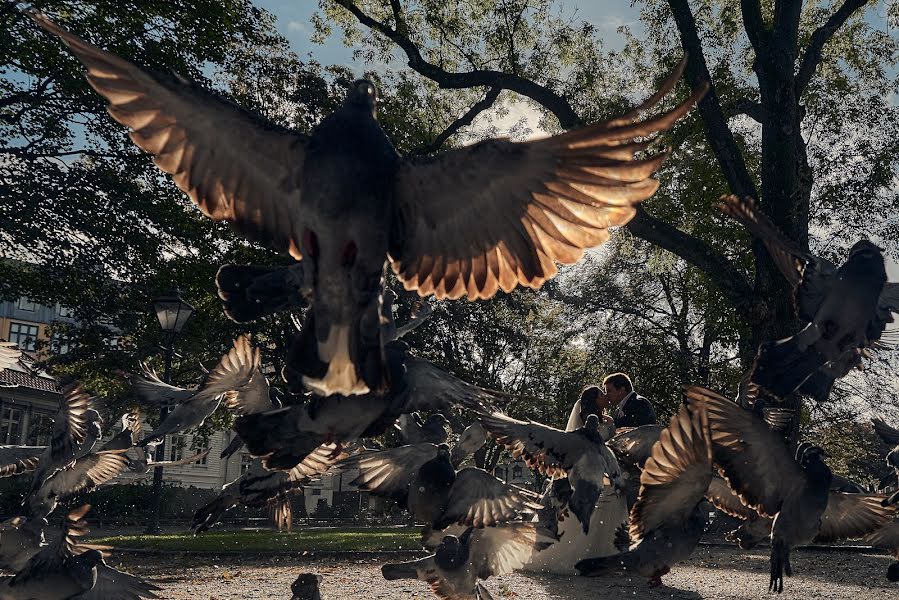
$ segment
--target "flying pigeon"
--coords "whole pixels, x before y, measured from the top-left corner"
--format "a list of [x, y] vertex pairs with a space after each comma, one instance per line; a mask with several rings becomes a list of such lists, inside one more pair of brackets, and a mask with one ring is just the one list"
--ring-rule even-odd
[[[42, 530], [48, 523], [43, 519], [26, 519], [22, 517], [16, 517], [0, 523], [0, 568], [14, 572], [22, 570], [35, 555], [45, 547]], [[157, 598], [154, 592], [158, 587], [130, 574], [124, 573], [101, 562], [97, 565], [97, 581], [91, 590], [76, 596], [77, 600], [138, 600], [142, 598]], [[77, 511], [64, 522], [67, 529], [62, 538], [68, 537], [71, 543], [72, 538], [88, 533], [83, 518], [76, 518]], [[76, 551], [94, 548], [105, 549], [97, 546], [85, 545], [76, 545]]]
[[440, 411], [455, 406], [479, 412], [493, 411], [493, 402], [505, 399], [502, 394], [475, 386], [450, 375], [429, 361], [411, 354], [403, 342], [393, 342], [386, 347], [388, 363], [393, 373], [390, 389], [384, 394], [314, 397], [307, 403], [268, 412], [246, 415], [237, 419], [232, 427], [244, 441], [251, 455], [263, 458], [263, 464], [270, 469], [290, 469], [299, 462], [312, 450], [323, 444], [335, 442], [339, 445], [352, 441], [382, 435], [403, 413]]
[[291, 600], [323, 600], [319, 588], [322, 579], [321, 575], [309, 573], [303, 573], [292, 583], [291, 588], [293, 595]]
[[439, 444], [446, 443], [448, 436], [445, 426], [449, 423], [444, 415], [437, 413], [428, 416], [423, 422], [416, 413], [405, 413], [398, 418], [395, 426], [402, 437], [403, 445], [423, 443]]
[[[226, 392], [224, 399], [225, 407], [238, 417], [250, 414], [256, 414], [279, 409], [283, 406], [277, 395], [277, 390], [271, 387], [267, 379], [261, 370], [261, 365], [257, 365], [256, 369], [249, 382], [243, 389]], [[219, 454], [222, 459], [229, 457], [245, 445], [239, 434], [235, 434], [229, 445]]]
[[512, 523], [479, 529], [468, 527], [459, 535], [445, 535], [435, 549], [434, 554], [418, 560], [401, 563], [389, 563], [382, 566], [382, 574], [386, 580], [415, 579], [427, 582], [436, 596], [442, 600], [475, 600], [485, 598], [478, 580], [509, 573], [526, 565], [539, 552], [553, 544], [555, 540], [551, 533], [532, 523]]
[[349, 456], [346, 451], [337, 451], [334, 444], [321, 446], [307, 456], [305, 460], [287, 472], [265, 470], [258, 459], [252, 462], [248, 471], [230, 483], [225, 484], [217, 497], [196, 511], [192, 527], [196, 533], [206, 531], [221, 519], [225, 512], [238, 505], [252, 508], [267, 507], [281, 508], [276, 513], [284, 516], [278, 522], [279, 530], [289, 526], [283, 519], [289, 519], [290, 514], [284, 507], [289, 507], [291, 496], [302, 493], [302, 488], [315, 478], [326, 472], [339, 461]]
[[881, 248], [866, 240], [860, 240], [854, 244], [845, 263], [838, 267], [828, 261], [805, 252], [781, 233], [756, 207], [752, 198], [723, 197], [722, 211], [741, 223], [755, 236], [761, 239], [772, 258], [793, 289], [797, 317], [808, 325], [790, 338], [764, 344], [759, 350], [752, 381], [779, 398], [789, 395], [809, 381], [805, 391], [820, 401], [826, 400], [835, 379], [844, 376], [860, 362], [863, 351], [879, 340], [888, 321], [893, 321], [890, 312], [899, 312], [899, 284], [888, 284]]
[[607, 475], [616, 488], [620, 487], [620, 472], [618, 463], [599, 432], [599, 420], [596, 414], [589, 415], [584, 426], [571, 432], [566, 432], [532, 421], [525, 422], [513, 419], [500, 412], [478, 417], [485, 428], [496, 441], [510, 450], [515, 458], [522, 457], [530, 467], [549, 477], [567, 477], [573, 491], [569, 504], [570, 510], [576, 515], [582, 526], [584, 533], [588, 533], [591, 516], [604, 487], [603, 479]]
[[824, 451], [819, 447], [804, 443], [798, 447], [794, 459], [782, 438], [757, 416], [717, 393], [698, 386], [689, 386], [686, 392], [687, 406], [693, 414], [703, 410], [707, 414], [711, 435], [713, 459], [721, 474], [743, 503], [763, 516], [775, 518], [771, 534], [771, 565], [769, 591], [783, 592], [783, 574], [792, 576], [792, 569], [789, 560], [791, 548], [817, 540], [827, 542], [844, 538], [861, 537], [887, 522], [896, 511], [880, 506], [882, 496], [830, 492], [832, 473], [822, 458]]
[[15, 476], [28, 472], [34, 471], [40, 465], [40, 456], [47, 450], [48, 446], [30, 446], [8, 445], [6, 446], [0, 446], [0, 478]]
[[88, 433], [88, 421], [91, 412], [95, 413], [92, 408], [93, 399], [82, 387], [80, 383], [73, 383], [63, 389], [63, 397], [55, 417], [50, 446], [39, 456], [37, 465], [32, 474], [32, 482], [28, 492], [29, 494], [34, 492], [58, 471], [73, 463]]
[[640, 487], [640, 478], [644, 464], [651, 454], [652, 449], [664, 429], [662, 425], [648, 424], [632, 428], [618, 429], [607, 444], [615, 455], [621, 470], [621, 483], [629, 510], [636, 502]]
[[488, 437], [487, 432], [483, 425], [480, 421], [476, 421], [465, 429], [451, 449], [451, 462], [456, 469], [470, 456], [479, 450], [486, 444]]
[[[386, 259], [407, 289], [442, 298], [491, 298], [499, 289], [509, 292], [519, 284], [537, 289], [557, 272], [556, 262], [570, 264], [609, 237], [608, 228], [625, 224], [635, 215], [636, 205], [654, 194], [659, 183], [650, 176], [667, 159], [666, 151], [643, 159], [634, 157], [690, 110], [708, 88], [704, 86], [670, 112], [640, 121], [640, 115], [656, 106], [672, 90], [686, 65], [683, 60], [657, 93], [632, 112], [613, 119], [544, 139], [519, 143], [498, 138], [424, 158], [401, 158], [376, 120], [377, 92], [370, 80], [353, 82], [341, 107], [319, 123], [308, 136], [278, 126], [181, 77], [151, 72], [86, 42], [33, 9], [28, 13], [41, 27], [60, 38], [86, 67], [89, 84], [109, 101], [109, 115], [131, 129], [130, 136], [209, 218], [229, 221], [239, 233], [302, 261], [284, 276], [267, 271], [261, 277], [289, 281], [295, 291], [286, 298], [301, 297], [311, 305], [291, 363], [310, 390], [321, 395], [378, 392], [385, 384], [378, 324]], [[228, 276], [249, 288], [255, 286], [255, 270], [244, 275], [232, 267]], [[281, 296], [276, 303], [259, 302], [272, 310], [283, 305]]]
[[138, 443], [139, 447], [159, 443], [167, 435], [187, 430], [201, 425], [217, 409], [223, 398], [228, 392], [240, 391], [250, 384], [251, 379], [259, 366], [260, 356], [259, 350], [253, 348], [246, 336], [242, 336], [234, 341], [234, 345], [221, 359], [217, 366], [207, 374], [205, 380], [197, 390], [193, 391], [171, 386], [150, 375], [146, 377], [136, 376], [132, 378], [135, 394], [140, 401], [150, 404], [159, 403], [173, 400], [178, 402], [159, 425], [146, 437]]
[[449, 447], [445, 444], [437, 445], [424, 443], [377, 451], [365, 451], [347, 458], [338, 465], [342, 470], [358, 469], [360, 473], [350, 484], [378, 496], [392, 499], [405, 508], [418, 520], [431, 529], [439, 531], [455, 523], [478, 528], [490, 526], [516, 518], [522, 510], [539, 510], [538, 497], [534, 493], [502, 482], [482, 469], [469, 467], [456, 471], [450, 462]]
[[698, 544], [704, 531], [708, 516], [708, 508], [704, 500], [712, 475], [712, 455], [708, 421], [700, 410], [692, 416], [683, 406], [661, 434], [642, 470], [638, 497], [630, 512], [628, 523], [629, 548], [622, 554], [581, 560], [575, 566], [581, 575], [596, 576], [614, 572], [636, 573], [649, 578], [650, 585], [654, 587], [662, 584], [661, 577], [668, 573], [673, 565], [688, 558]]

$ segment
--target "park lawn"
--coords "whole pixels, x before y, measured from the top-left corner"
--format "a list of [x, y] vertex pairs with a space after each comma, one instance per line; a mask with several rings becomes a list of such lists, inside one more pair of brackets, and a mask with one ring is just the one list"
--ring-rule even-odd
[[102, 544], [120, 548], [172, 551], [218, 552], [223, 551], [257, 552], [276, 551], [297, 552], [344, 551], [420, 550], [420, 529], [405, 527], [379, 528], [312, 528], [298, 529], [291, 532], [279, 532], [262, 530], [210, 531], [195, 536], [191, 533], [165, 534], [156, 536], [140, 535], [126, 535], [91, 539], [90, 543]]

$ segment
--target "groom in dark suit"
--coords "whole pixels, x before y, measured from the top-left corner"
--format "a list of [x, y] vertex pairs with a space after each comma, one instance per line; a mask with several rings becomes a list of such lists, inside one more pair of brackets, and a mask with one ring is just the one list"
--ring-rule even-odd
[[611, 410], [611, 415], [617, 428], [638, 426], [657, 423], [655, 412], [653, 407], [649, 400], [637, 394], [628, 375], [621, 373], [614, 373], [603, 379], [603, 385], [605, 389], [605, 397]]

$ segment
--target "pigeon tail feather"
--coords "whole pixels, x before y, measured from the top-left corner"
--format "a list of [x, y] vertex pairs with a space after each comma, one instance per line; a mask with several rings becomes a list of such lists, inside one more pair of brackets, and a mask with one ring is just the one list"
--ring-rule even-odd
[[387, 563], [382, 566], [382, 574], [385, 580], [410, 579], [417, 579], [418, 575], [417, 568], [417, 561], [411, 561], [413, 562], [395, 563]]
[[619, 554], [608, 556], [584, 559], [576, 563], [575, 567], [581, 576], [603, 576], [617, 573], [636, 572], [637, 561], [634, 553], [630, 551]]

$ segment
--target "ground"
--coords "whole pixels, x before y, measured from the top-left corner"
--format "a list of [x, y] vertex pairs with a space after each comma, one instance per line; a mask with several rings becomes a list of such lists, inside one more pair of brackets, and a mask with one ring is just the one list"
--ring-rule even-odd
[[[144, 576], [164, 589], [159, 597], [174, 600], [234, 600], [290, 598], [289, 585], [301, 572], [316, 572], [323, 576], [322, 591], [324, 600], [352, 599], [371, 600], [423, 600], [434, 597], [423, 582], [411, 581], [387, 582], [380, 575], [380, 564], [391, 558], [385, 556], [319, 557], [309, 553], [290, 556], [247, 557], [235, 555], [201, 556], [174, 553], [152, 554], [120, 553], [112, 559], [128, 571]], [[665, 586], [651, 591], [642, 580], [565, 577], [518, 573], [489, 580], [486, 585], [497, 599], [536, 600], [579, 600], [588, 598], [681, 599], [771, 599], [775, 595], [767, 593], [768, 557], [765, 549], [749, 552], [723, 547], [699, 547], [690, 561], [676, 567], [664, 580]], [[873, 600], [899, 598], [899, 585], [886, 581], [885, 572], [891, 559], [884, 555], [801, 550], [793, 558], [794, 576], [785, 582], [784, 600], [821, 598], [828, 599], [847, 598]]]

